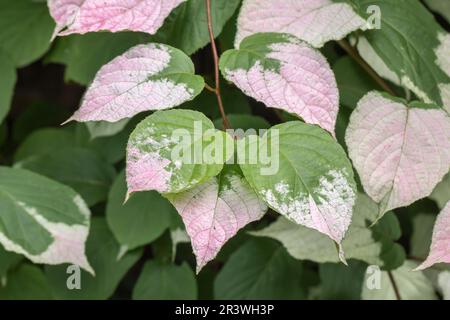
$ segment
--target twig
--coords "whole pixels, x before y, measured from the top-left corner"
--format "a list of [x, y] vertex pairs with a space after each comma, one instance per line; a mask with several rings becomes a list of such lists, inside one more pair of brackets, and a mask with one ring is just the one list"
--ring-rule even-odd
[[341, 47], [343, 49], [348, 53], [350, 57], [356, 61], [376, 82], [379, 86], [393, 96], [397, 96], [397, 95], [390, 87], [377, 73], [359, 54], [346, 40], [341, 40], [337, 42]]
[[391, 283], [393, 287], [395, 294], [397, 300], [402, 300], [397, 284], [395, 280], [391, 271], [388, 271], [388, 275]]
[[230, 129], [231, 127], [228, 119], [225, 113], [222, 100], [220, 89], [219, 61], [218, 53], [215, 41], [214, 36], [212, 25], [211, 8], [211, 0], [205, 0], [207, 13], [208, 28], [211, 44], [214, 61], [215, 73], [215, 87], [214, 89], [209, 86], [207, 86], [208, 91], [209, 90], [213, 89], [213, 91], [216, 95], [218, 104], [222, 119], [223, 119], [223, 124], [225, 129]]

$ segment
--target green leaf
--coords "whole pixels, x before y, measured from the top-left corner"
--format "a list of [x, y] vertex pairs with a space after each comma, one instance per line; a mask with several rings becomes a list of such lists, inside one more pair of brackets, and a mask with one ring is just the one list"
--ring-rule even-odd
[[83, 35], [71, 35], [66, 37], [58, 38], [54, 49], [50, 52], [50, 56], [47, 58], [47, 62], [54, 62], [66, 65], [65, 76], [66, 81], [74, 81], [83, 85], [88, 85], [93, 79], [98, 70], [105, 64], [117, 56], [123, 53], [133, 46], [143, 43], [147, 43], [150, 39], [149, 35], [141, 33], [129, 32], [112, 33], [106, 32], [96, 32]]
[[37, 155], [27, 158], [15, 164], [15, 167], [24, 168], [48, 177], [71, 187], [80, 194], [90, 207], [106, 199], [111, 184], [115, 176], [115, 169], [92, 150], [87, 149], [66, 147], [47, 154]]
[[[432, 300], [437, 299], [434, 289], [431, 283], [421, 271], [411, 271], [416, 268], [418, 264], [411, 261], [406, 261], [403, 266], [391, 272], [392, 277], [398, 289], [401, 300]], [[362, 298], [365, 300], [396, 300], [396, 296], [393, 284], [387, 272], [383, 271], [380, 275], [376, 272], [371, 274], [367, 273], [364, 283], [362, 293]], [[379, 287], [376, 286], [372, 288], [368, 285], [374, 279], [379, 276], [380, 278]], [[373, 281], [373, 284], [377, 284], [378, 281]]]
[[348, 56], [346, 56], [339, 59], [333, 66], [333, 70], [335, 74], [340, 96], [340, 104], [351, 109], [355, 109], [360, 99], [370, 91], [378, 88], [376, 82], [371, 78], [368, 75], [353, 59]]
[[448, 49], [450, 41], [450, 36], [435, 20], [431, 13], [417, 0], [400, 0], [396, 1], [386, 0], [347, 0], [359, 13], [364, 18], [368, 17], [367, 8], [374, 5], [379, 7], [381, 14], [381, 28], [367, 31], [361, 35], [358, 41], [358, 50], [364, 59], [383, 77], [412, 91], [418, 98], [427, 103], [436, 103], [450, 112], [450, 65], [448, 55]]
[[86, 122], [86, 126], [89, 132], [91, 140], [97, 138], [113, 136], [124, 130], [128, 123], [130, 119], [126, 118], [114, 123], [104, 121], [90, 122]]
[[197, 298], [197, 283], [192, 269], [185, 263], [181, 264], [180, 266], [168, 264], [165, 264], [156, 260], [146, 262], [133, 290], [133, 299], [138, 300], [193, 300]]
[[442, 16], [450, 23], [450, 6], [447, 0], [425, 0], [425, 2], [428, 6], [429, 8]]
[[8, 270], [12, 268], [18, 264], [22, 259], [22, 256], [14, 253], [6, 251], [3, 247], [0, 246], [0, 288], [7, 280], [7, 274]]
[[417, 258], [421, 258], [425, 259], [428, 255], [430, 250], [434, 224], [436, 220], [436, 216], [428, 214], [417, 214], [413, 219], [413, 231], [412, 235], [410, 239], [410, 255]]
[[30, 0], [0, 0], [0, 49], [3, 49], [13, 60], [16, 66], [21, 67], [30, 63], [37, 59], [46, 52], [50, 45], [50, 41], [55, 24], [49, 14], [47, 6], [44, 2], [38, 2]]
[[133, 196], [125, 203], [124, 202], [127, 191], [125, 176], [123, 172], [117, 176], [109, 194], [106, 212], [106, 218], [110, 228], [118, 242], [129, 250], [150, 243], [159, 237], [170, 225], [172, 215], [177, 215], [176, 211], [168, 201], [155, 191], [151, 191], [139, 193]]
[[361, 299], [361, 293], [367, 265], [364, 263], [356, 261], [349, 261], [349, 265], [327, 263], [319, 265], [320, 284], [320, 299], [327, 300], [357, 300]]
[[234, 143], [231, 137], [226, 133], [215, 129], [213, 123], [201, 113], [193, 111], [179, 109], [175, 110], [159, 111], [154, 113], [141, 122], [131, 134], [127, 148], [127, 178], [128, 192], [131, 193], [140, 191], [155, 190], [162, 193], [177, 193], [188, 190], [217, 175], [222, 169], [224, 164], [233, 153]]
[[[241, 129], [245, 131], [252, 129], [258, 130], [263, 129], [269, 129], [270, 125], [264, 118], [257, 116], [253, 115], [241, 114], [226, 114], [231, 126], [234, 130]], [[221, 129], [223, 128], [223, 122], [222, 118], [217, 118], [214, 122], [216, 128]], [[253, 133], [257, 135], [257, 132]]]
[[7, 55], [0, 49], [0, 124], [9, 112], [10, 106], [14, 92], [14, 88], [16, 81], [16, 71], [13, 63]]
[[265, 300], [276, 299], [304, 299], [306, 295], [301, 279], [302, 271], [303, 267], [302, 263], [289, 256], [282, 246], [271, 240], [264, 240], [261, 239], [249, 241], [241, 247], [232, 255], [218, 275], [215, 281], [215, 299], [232, 299], [243, 300], [252, 299], [257, 300], [261, 299]]
[[70, 275], [66, 272], [68, 265], [58, 266], [46, 266], [46, 274], [54, 296], [59, 299], [77, 299], [75, 300], [93, 299], [98, 300], [110, 298], [113, 294], [121, 280], [130, 268], [138, 261], [142, 254], [142, 250], [135, 250], [125, 254], [119, 259], [120, 246], [114, 238], [108, 227], [104, 218], [92, 218], [92, 226], [86, 246], [87, 254], [92, 265], [96, 272], [95, 277], [81, 270], [81, 276], [80, 280], [81, 290], [69, 290], [66, 283]]
[[74, 263], [93, 273], [92, 269], [85, 255], [85, 242], [88, 234], [90, 221], [90, 211], [80, 196], [71, 189], [59, 183], [29, 171], [4, 167], [0, 167], [0, 223], [0, 242], [7, 250], [22, 254], [35, 263], [57, 264], [66, 263]]
[[[392, 212], [388, 214], [374, 226], [371, 225], [377, 220], [378, 208], [376, 204], [367, 196], [360, 193], [355, 204], [352, 222], [347, 233], [345, 238], [342, 243], [343, 250], [347, 259], [355, 259], [389, 269], [396, 268], [403, 263], [405, 254], [401, 246], [393, 242], [401, 237], [401, 232], [398, 220]], [[334, 244], [328, 237], [314, 230], [296, 224], [282, 217], [274, 223], [262, 230], [251, 232], [252, 235], [272, 238], [280, 241], [290, 254], [295, 258], [301, 260], [309, 260], [320, 263], [329, 262], [339, 262], [339, 258]]]
[[430, 196], [430, 198], [434, 200], [438, 205], [440, 209], [443, 209], [447, 203], [450, 199], [450, 174], [447, 174], [443, 179], [435, 188]]
[[[163, 26], [153, 38], [154, 41], [166, 43], [180, 49], [190, 55], [207, 45], [210, 41], [208, 30], [205, 1], [203, 0], [189, 0], [176, 8], [166, 20]], [[219, 36], [225, 24], [233, 15], [240, 3], [240, 0], [216, 0], [211, 2], [211, 13], [213, 25], [213, 29], [215, 37]]]
[[43, 272], [39, 267], [27, 264], [23, 264], [9, 273], [7, 282], [5, 286], [0, 285], [0, 300], [48, 300], [53, 299], [51, 291], [46, 278]]
[[268, 165], [262, 164], [267, 160], [250, 155], [250, 160], [257, 164], [251, 164], [247, 161], [239, 160], [244, 176], [265, 202], [273, 209], [294, 222], [319, 231], [327, 235], [340, 244], [351, 222], [353, 205], [356, 199], [356, 185], [353, 178], [353, 172], [350, 162], [342, 148], [327, 132], [316, 126], [294, 121], [272, 127], [262, 138], [252, 136], [238, 142], [238, 156], [246, 155], [253, 150], [266, 150], [270, 150], [271, 167], [268, 171]]

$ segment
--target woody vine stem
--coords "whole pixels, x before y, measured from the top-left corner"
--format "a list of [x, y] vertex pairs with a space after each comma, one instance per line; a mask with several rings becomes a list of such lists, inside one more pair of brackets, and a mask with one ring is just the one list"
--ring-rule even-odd
[[205, 0], [206, 8], [208, 29], [211, 43], [212, 52], [214, 60], [215, 85], [214, 88], [206, 84], [205, 87], [209, 90], [215, 93], [217, 100], [222, 119], [223, 119], [223, 124], [225, 129], [230, 129], [231, 127], [228, 119], [225, 113], [222, 100], [220, 88], [219, 62], [219, 58], [214, 36], [212, 24], [211, 9], [211, 0]]

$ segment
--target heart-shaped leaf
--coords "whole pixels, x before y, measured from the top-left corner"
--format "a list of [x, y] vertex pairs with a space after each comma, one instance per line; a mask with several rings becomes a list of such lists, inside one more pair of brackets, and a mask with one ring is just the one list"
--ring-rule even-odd
[[435, 223], [432, 238], [432, 243], [430, 248], [430, 252], [427, 258], [416, 270], [422, 270], [428, 268], [437, 263], [450, 263], [450, 202], [447, 204], [439, 215]]
[[325, 57], [318, 51], [312, 48], [304, 42], [290, 35], [270, 33], [261, 33], [250, 36], [242, 41], [239, 50], [229, 50], [222, 55], [220, 62], [220, 68], [225, 78], [231, 81], [245, 93], [269, 107], [278, 108], [300, 116], [308, 123], [316, 124], [334, 134], [334, 130], [339, 106], [339, 95], [334, 75]]
[[88, 32], [107, 31], [116, 32], [128, 30], [145, 32], [153, 35], [162, 25], [165, 19], [175, 7], [187, 0], [110, 0], [106, 1], [102, 0], [48, 0], [48, 5], [51, 15], [57, 24], [54, 35], [67, 35], [75, 33], [83, 34]]
[[194, 66], [190, 58], [178, 49], [165, 45], [152, 43], [145, 45], [137, 45], [102, 67], [99, 71], [84, 97], [80, 108], [68, 121], [74, 120], [79, 121], [103, 121], [116, 122], [125, 118], [129, 118], [143, 111], [165, 109], [177, 106], [184, 102], [192, 99], [200, 93], [204, 86], [203, 78], [194, 74]]
[[225, 162], [233, 155], [234, 143], [231, 137], [226, 133], [215, 129], [213, 123], [205, 116], [199, 112], [187, 110], [170, 110], [156, 112], [141, 122], [131, 134], [127, 148], [127, 163], [126, 174], [129, 193], [141, 191], [154, 190], [163, 193], [177, 193], [190, 189], [216, 175], [221, 171]]
[[71, 189], [61, 184], [47, 178], [25, 170], [0, 167], [0, 242], [7, 250], [22, 254], [35, 263], [55, 264], [70, 263], [76, 264], [88, 271], [94, 273], [85, 255], [85, 242], [89, 232], [90, 212], [83, 199]]
[[235, 42], [237, 48], [242, 40], [252, 34], [260, 32], [282, 32], [292, 34], [316, 47], [322, 47], [327, 41], [334, 40], [339, 40], [343, 38], [348, 34], [365, 26], [367, 22], [356, 13], [350, 5], [342, 2], [336, 3], [331, 0], [286, 0], [282, 1], [276, 0], [244, 0], [239, 17]]
[[[353, 206], [356, 199], [356, 185], [353, 178], [353, 172], [350, 162], [341, 146], [329, 135], [323, 130], [316, 126], [305, 124], [299, 121], [294, 121], [272, 127], [262, 138], [254, 137], [248, 137], [238, 142], [238, 156], [249, 153], [252, 164], [248, 161], [244, 162], [239, 159], [242, 170], [247, 180], [265, 202], [273, 209], [296, 223], [319, 231], [340, 244], [351, 222]], [[260, 152], [257, 159], [253, 159], [250, 150], [270, 150], [271, 167], [262, 163], [267, 161]], [[344, 260], [342, 250], [339, 257]]]
[[416, 102], [408, 104], [404, 101], [374, 91], [369, 93], [361, 99], [351, 117], [346, 136], [350, 157], [359, 174], [363, 186], [367, 194], [376, 202], [380, 204], [380, 216], [385, 212], [399, 207], [406, 206], [430, 194], [434, 188], [450, 169], [450, 117], [441, 109], [435, 106]]
[[194, 188], [183, 193], [168, 196], [168, 198], [176, 208], [181, 216], [191, 239], [192, 246], [197, 259], [197, 273], [210, 261], [215, 258], [221, 247], [241, 229], [249, 223], [260, 219], [267, 210], [266, 205], [258, 199], [256, 194], [244, 178], [239, 168], [235, 166], [226, 166], [220, 175]]

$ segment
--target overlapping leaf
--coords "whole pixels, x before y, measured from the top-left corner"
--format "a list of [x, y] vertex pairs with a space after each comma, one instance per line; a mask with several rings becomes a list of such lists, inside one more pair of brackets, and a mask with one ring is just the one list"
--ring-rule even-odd
[[89, 230], [90, 212], [82, 198], [71, 189], [61, 184], [25, 170], [2, 167], [0, 171], [0, 208], [2, 213], [0, 217], [0, 242], [7, 250], [22, 254], [35, 263], [57, 264], [68, 263], [76, 264], [90, 272], [94, 272], [85, 256], [85, 243]]
[[380, 216], [385, 212], [399, 207], [406, 206], [430, 194], [436, 185], [450, 169], [450, 118], [443, 110], [433, 105], [414, 102], [407, 105], [403, 100], [394, 98], [375, 92], [371, 92], [360, 100], [357, 108], [352, 114], [346, 136], [346, 141], [352, 161], [360, 176], [362, 184], [367, 194], [376, 202], [380, 204]]
[[51, 14], [57, 25], [53, 35], [66, 35], [76, 33], [84, 34], [88, 32], [107, 31], [115, 32], [128, 30], [146, 32], [153, 35], [162, 25], [165, 19], [175, 7], [187, 0], [110, 0], [106, 1], [100, 0], [48, 0], [48, 6]]
[[235, 44], [237, 48], [240, 43], [245, 37], [258, 32], [282, 32], [292, 34], [316, 47], [320, 47], [330, 40], [340, 40], [351, 32], [365, 27], [366, 21], [356, 13], [350, 5], [342, 2], [336, 3], [331, 0], [286, 0], [282, 1], [272, 0], [244, 0], [238, 20], [238, 26]]
[[242, 149], [251, 156], [250, 150], [271, 150], [271, 166], [265, 165], [261, 162], [268, 162], [262, 158], [250, 158], [255, 164], [239, 159], [242, 170], [247, 180], [265, 202], [273, 209], [296, 223], [319, 231], [340, 244], [351, 222], [353, 206], [356, 199], [356, 187], [353, 177], [353, 169], [342, 148], [333, 138], [320, 128], [297, 121], [293, 121], [273, 127], [261, 138], [255, 136], [246, 138], [243, 142], [238, 141], [238, 156], [242, 156]]
[[242, 228], [249, 223], [259, 219], [263, 216], [267, 209], [266, 205], [258, 199], [258, 197], [244, 178], [238, 167], [232, 166], [226, 166], [220, 175], [186, 192], [167, 196], [181, 215], [187, 231], [191, 239], [192, 246], [197, 259], [197, 273], [208, 262], [215, 258], [222, 246]]
[[153, 44], [139, 45], [132, 48], [102, 67], [97, 74], [93, 82], [86, 92], [80, 108], [69, 120], [84, 121], [103, 121], [115, 122], [125, 118], [129, 118], [141, 111], [165, 109], [177, 106], [184, 102], [192, 99], [202, 91], [204, 84], [203, 78], [194, 74], [194, 66], [191, 60], [184, 53], [177, 49], [166, 45]]
[[286, 34], [260, 33], [251, 36], [243, 40], [238, 50], [229, 50], [222, 55], [220, 62], [220, 66], [222, 73], [227, 80], [231, 81], [246, 94], [264, 103], [267, 107], [279, 108], [302, 117], [306, 122], [319, 125], [333, 134], [339, 105], [339, 95], [334, 75], [324, 56], [319, 52], [297, 38]]
[[226, 133], [215, 129], [213, 123], [200, 112], [186, 110], [171, 110], [156, 112], [141, 122], [131, 134], [127, 148], [127, 165], [126, 172], [128, 191], [130, 193], [141, 191], [154, 190], [163, 193], [176, 193], [188, 190], [217, 175], [222, 169], [224, 164], [233, 153], [234, 146], [232, 138]]

